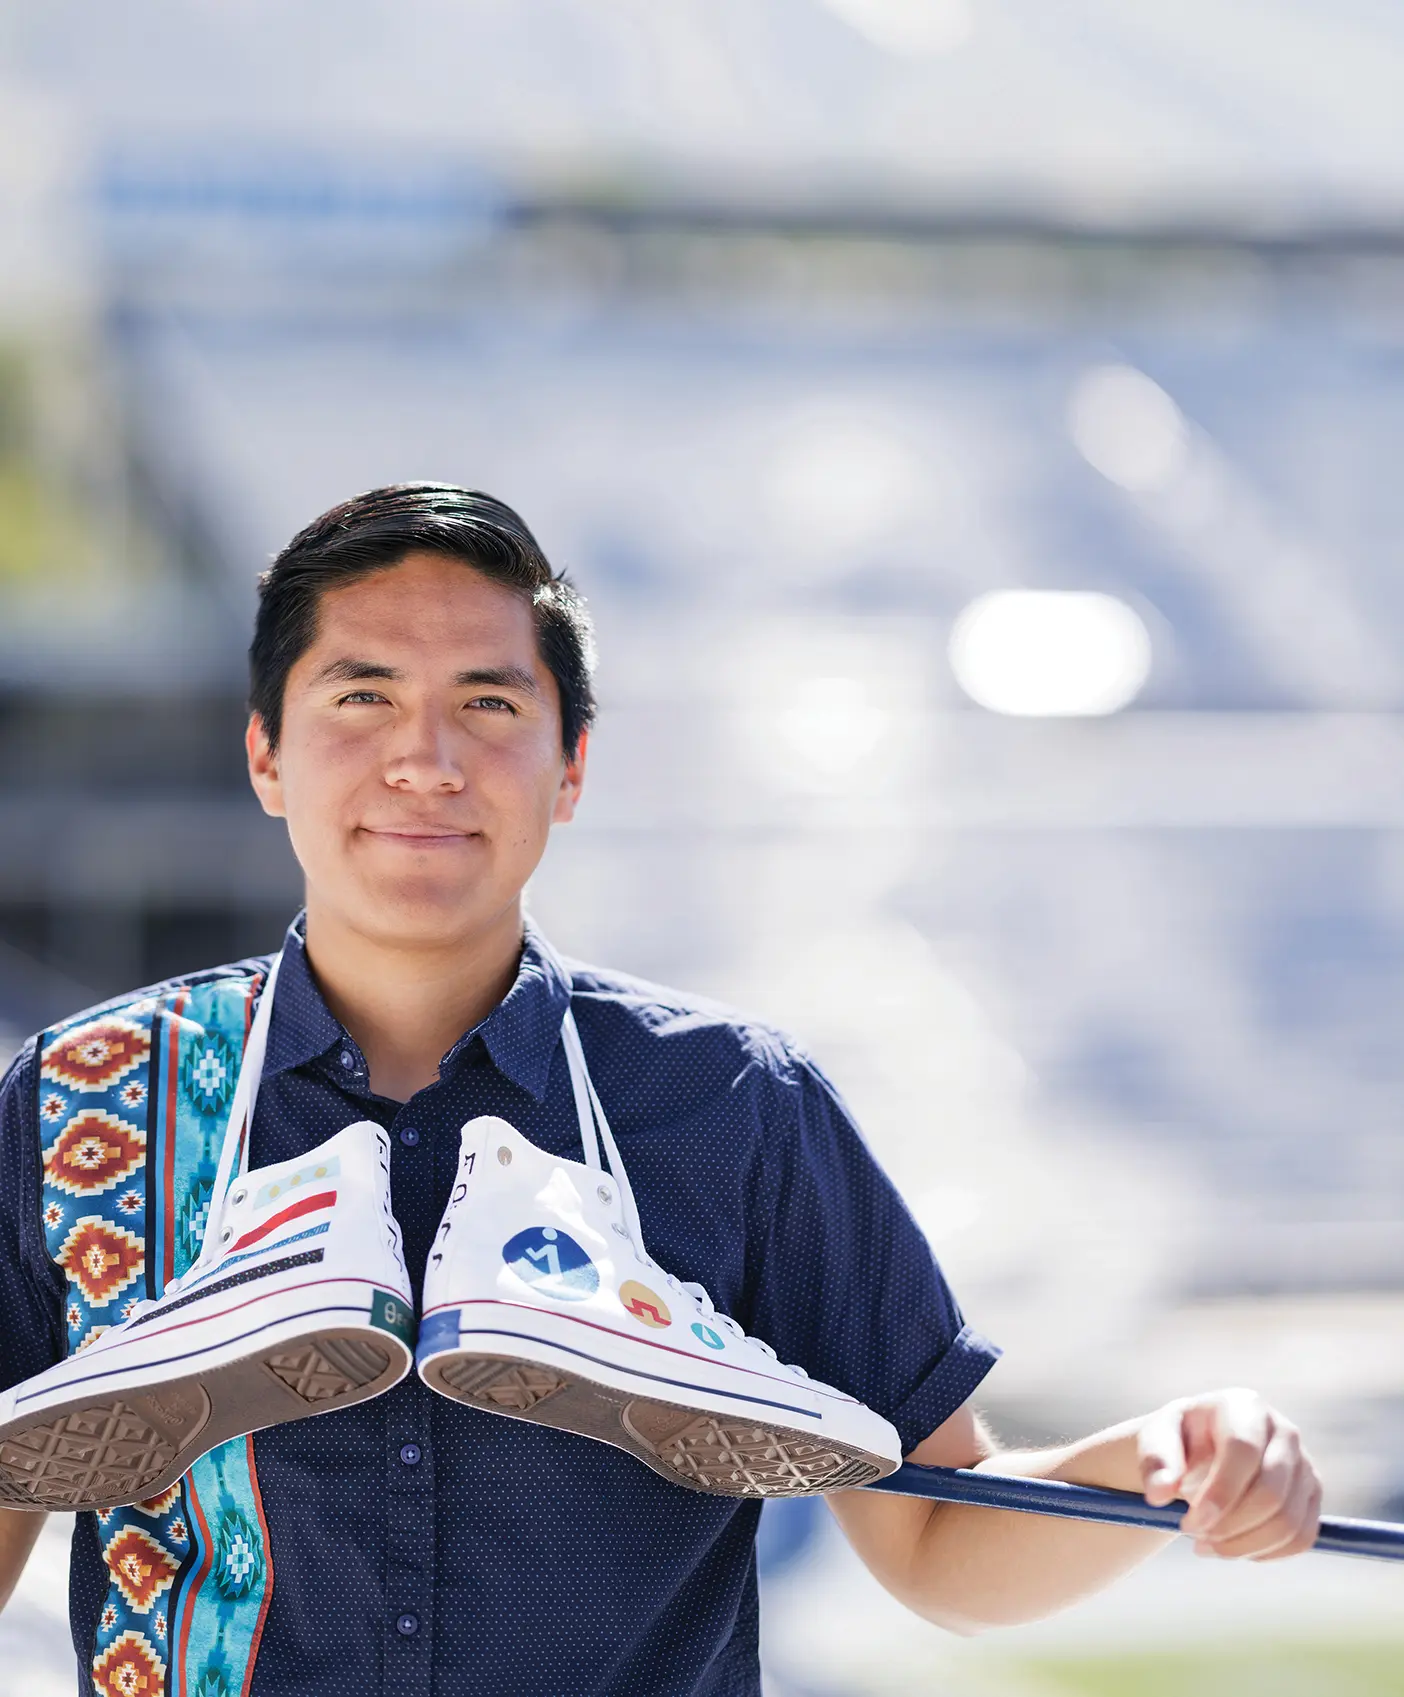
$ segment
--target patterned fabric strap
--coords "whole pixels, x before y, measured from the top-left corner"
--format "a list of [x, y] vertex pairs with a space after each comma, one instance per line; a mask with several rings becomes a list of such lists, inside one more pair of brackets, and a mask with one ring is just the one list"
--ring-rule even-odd
[[[46, 1033], [40, 1044], [39, 1102], [44, 1174], [42, 1214], [46, 1245], [67, 1281], [65, 1320], [70, 1354], [125, 1318], [141, 1297], [156, 1296], [198, 1256], [259, 978], [235, 974], [77, 1018]], [[97, 1515], [110, 1584], [97, 1626], [90, 1676], [103, 1697], [239, 1697], [248, 1692], [273, 1578], [251, 1439], [238, 1439], [212, 1450], [162, 1498]]]

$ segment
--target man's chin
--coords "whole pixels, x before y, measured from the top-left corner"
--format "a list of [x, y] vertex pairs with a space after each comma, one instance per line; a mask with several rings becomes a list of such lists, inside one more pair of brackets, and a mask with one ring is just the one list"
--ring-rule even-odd
[[501, 918], [501, 904], [488, 899], [488, 892], [480, 887], [470, 890], [417, 880], [367, 892], [356, 908], [356, 929], [384, 944], [415, 948], [440, 948], [474, 936]]

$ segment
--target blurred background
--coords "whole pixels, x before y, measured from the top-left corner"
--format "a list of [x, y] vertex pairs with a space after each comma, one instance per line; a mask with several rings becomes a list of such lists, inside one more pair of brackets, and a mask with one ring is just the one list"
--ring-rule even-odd
[[[973, 1319], [1007, 1348], [983, 1399], [1008, 1439], [1068, 1436], [1215, 1383], [1251, 1382], [1291, 1410], [1326, 1471], [1334, 1511], [1404, 1515], [1404, 478], [1404, 14], [1378, 0], [1244, 0], [399, 0], [131, 0], [121, 8], [0, 0], [0, 1048], [99, 997], [275, 945], [299, 898], [296, 865], [242, 778], [243, 663], [256, 573], [300, 525], [346, 493], [406, 477], [463, 481], [513, 502], [590, 599], [600, 627], [602, 712], [582, 817], [555, 842], [532, 892], [536, 914], [563, 950], [712, 994], [796, 1031], [835, 1077], [922, 1222]], [[1242, 1571], [1170, 1552], [1106, 1597], [1045, 1625], [966, 1644], [917, 1623], [868, 1583], [816, 1504], [767, 1509], [764, 1543], [767, 1686], [773, 1697], [1360, 1694], [1404, 1692], [1404, 1574], [1336, 1557]], [[42, 1697], [73, 1689], [62, 1596], [66, 1527], [54, 1520], [0, 1634], [0, 1691]]]

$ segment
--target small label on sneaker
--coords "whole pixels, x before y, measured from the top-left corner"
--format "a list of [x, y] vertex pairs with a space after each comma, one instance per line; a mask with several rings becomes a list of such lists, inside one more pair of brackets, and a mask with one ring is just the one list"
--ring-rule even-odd
[[436, 1352], [454, 1348], [458, 1345], [460, 1325], [459, 1311], [455, 1308], [441, 1311], [425, 1317], [419, 1329], [418, 1350], [421, 1359]]
[[265, 1183], [255, 1195], [252, 1206], [253, 1211], [284, 1196], [295, 1196], [304, 1190], [322, 1186], [325, 1180], [338, 1177], [340, 1173], [339, 1157], [333, 1157], [307, 1164], [291, 1173], [285, 1173], [276, 1180]]
[[375, 1290], [372, 1301], [371, 1324], [399, 1337], [407, 1346], [414, 1347], [415, 1318], [411, 1306], [401, 1297]]

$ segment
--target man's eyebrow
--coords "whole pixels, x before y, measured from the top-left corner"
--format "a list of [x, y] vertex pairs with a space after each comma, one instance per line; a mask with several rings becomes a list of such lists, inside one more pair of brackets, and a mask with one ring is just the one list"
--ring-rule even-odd
[[324, 683], [357, 682], [375, 679], [396, 681], [403, 677], [403, 673], [395, 668], [381, 663], [350, 658], [342, 658], [331, 662], [319, 671], [313, 681], [318, 684]]
[[[453, 679], [454, 688], [486, 687], [510, 689], [540, 697], [541, 691], [533, 673], [515, 665], [495, 668], [477, 668], [459, 672]], [[352, 683], [373, 680], [402, 681], [405, 674], [399, 669], [379, 662], [343, 657], [329, 663], [317, 673], [313, 681], [319, 685], [329, 683]]]
[[474, 687], [483, 686], [514, 689], [534, 696], [541, 695], [540, 687], [531, 672], [515, 665], [498, 668], [481, 668], [464, 671], [457, 674], [454, 680], [455, 687]]

